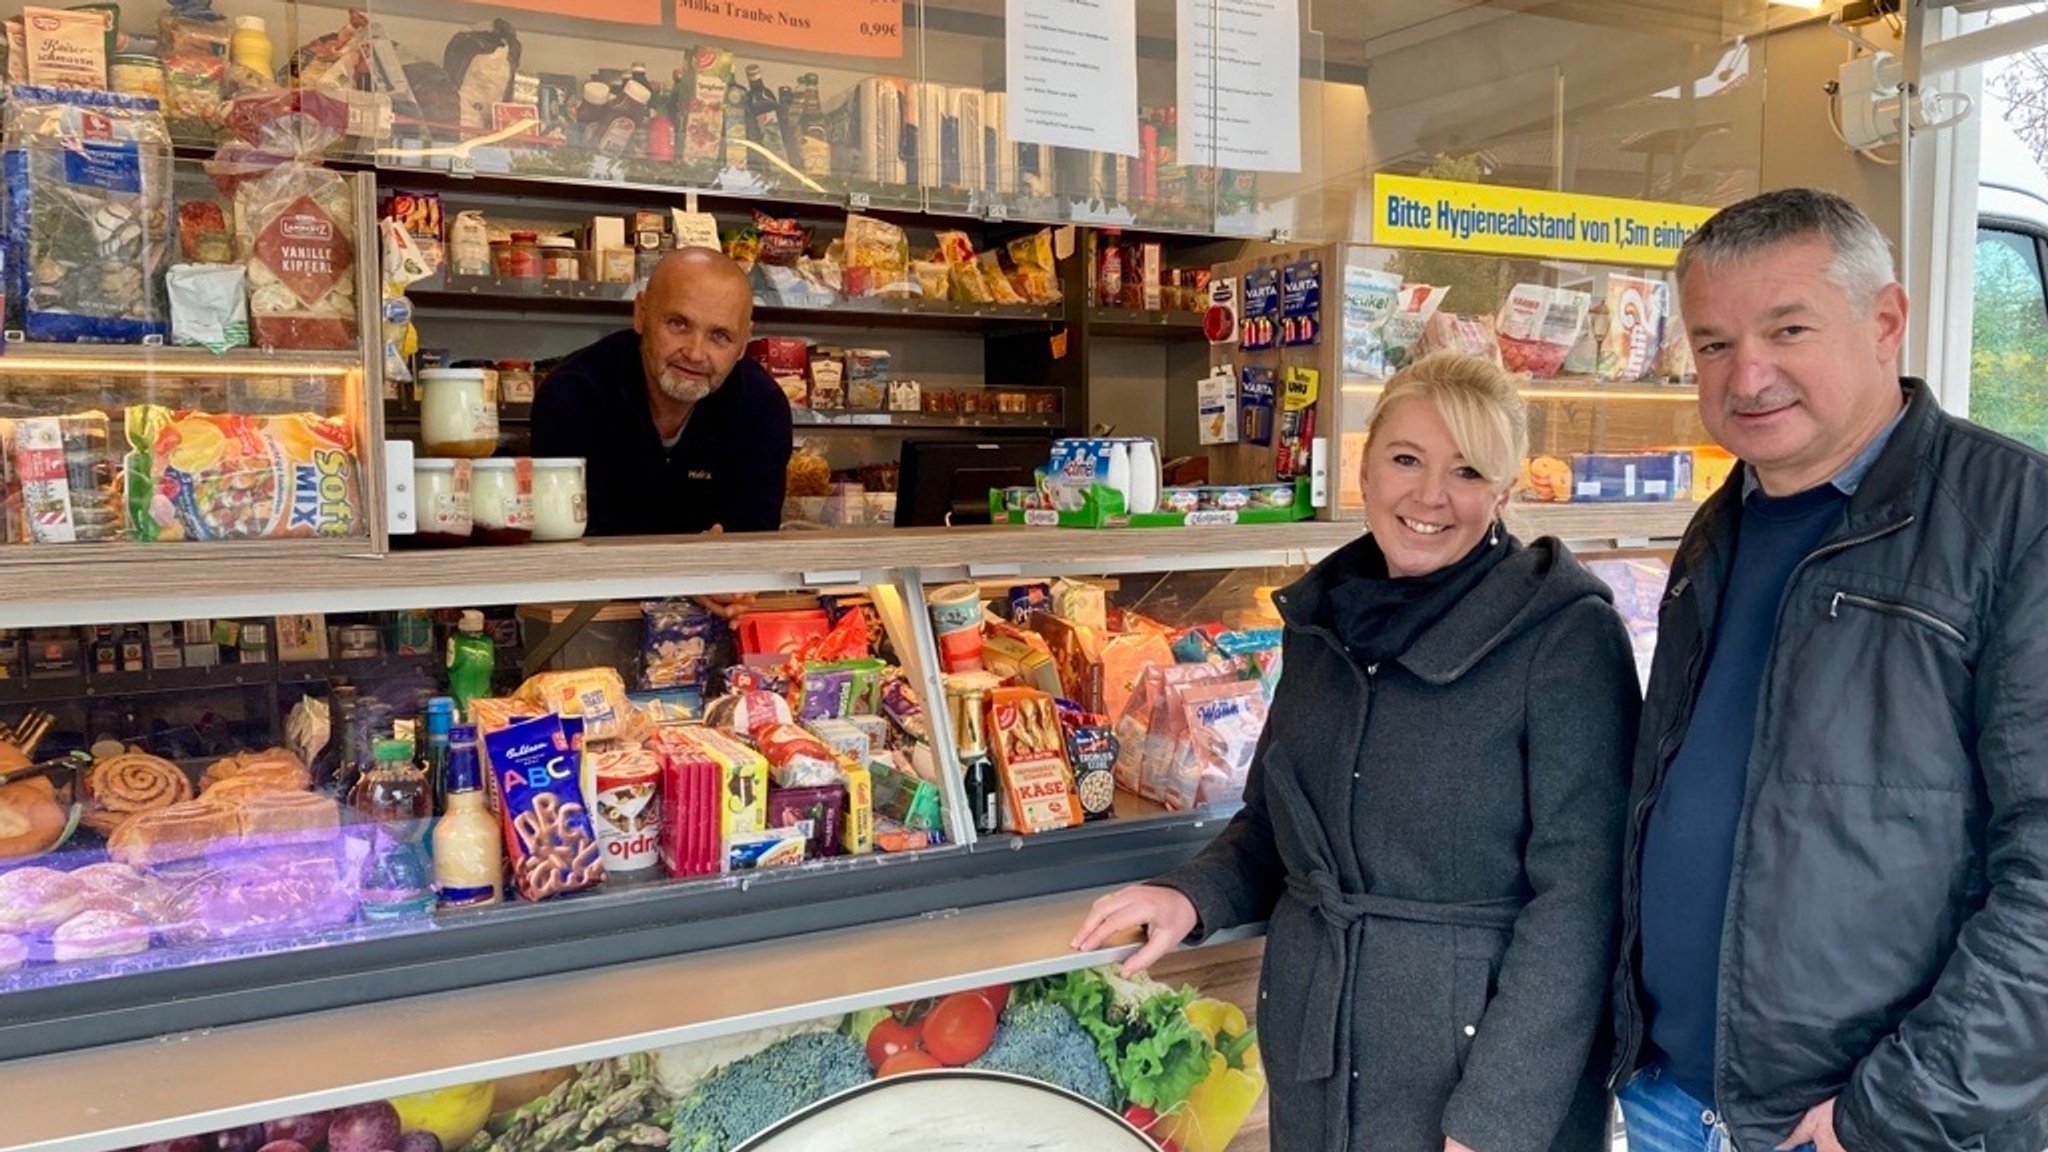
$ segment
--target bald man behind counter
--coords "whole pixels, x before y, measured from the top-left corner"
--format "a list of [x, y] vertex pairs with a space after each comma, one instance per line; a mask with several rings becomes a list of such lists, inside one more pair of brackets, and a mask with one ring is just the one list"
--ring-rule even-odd
[[761, 367], [741, 355], [751, 335], [752, 297], [747, 273], [723, 255], [706, 249], [685, 249], [663, 258], [635, 303], [633, 328], [603, 338], [566, 358], [541, 384], [533, 404], [533, 454], [537, 457], [584, 457], [586, 461], [589, 535], [681, 534], [775, 530], [779, 528], [792, 440], [791, 409], [783, 392]]

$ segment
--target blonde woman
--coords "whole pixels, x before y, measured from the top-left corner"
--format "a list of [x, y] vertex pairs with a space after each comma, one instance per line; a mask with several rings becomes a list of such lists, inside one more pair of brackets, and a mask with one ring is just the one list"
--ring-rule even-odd
[[1139, 971], [1186, 939], [1264, 918], [1267, 942], [1257, 1011], [1275, 1151], [1538, 1152], [1603, 1148], [1608, 1111], [1601, 1036], [1616, 923], [1618, 857], [1639, 694], [1628, 641], [1607, 589], [1552, 538], [1520, 543], [1500, 522], [1527, 440], [1524, 408], [1511, 379], [1488, 361], [1439, 353], [1417, 362], [1390, 380], [1373, 417], [1361, 476], [1368, 532], [1274, 597], [1285, 622], [1284, 671], [1239, 814], [1198, 857], [1170, 875], [1099, 899], [1073, 943], [1086, 950], [1137, 927], [1147, 939], [1125, 968]]

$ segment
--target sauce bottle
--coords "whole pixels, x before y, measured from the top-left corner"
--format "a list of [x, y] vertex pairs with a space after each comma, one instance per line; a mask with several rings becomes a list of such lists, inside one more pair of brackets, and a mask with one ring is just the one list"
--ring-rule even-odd
[[492, 904], [502, 901], [504, 876], [502, 840], [497, 821], [487, 809], [478, 753], [478, 733], [474, 725], [459, 725], [450, 729], [446, 782], [446, 807], [432, 837], [433, 879], [441, 907], [448, 908]]
[[235, 17], [229, 44], [229, 55], [232, 63], [266, 77], [273, 76], [273, 45], [268, 35], [265, 19], [259, 16], [246, 15]]
[[635, 80], [629, 79], [623, 83], [617, 96], [610, 104], [601, 135], [595, 146], [599, 153], [616, 159], [625, 155], [636, 131], [647, 116], [652, 95], [648, 88]]

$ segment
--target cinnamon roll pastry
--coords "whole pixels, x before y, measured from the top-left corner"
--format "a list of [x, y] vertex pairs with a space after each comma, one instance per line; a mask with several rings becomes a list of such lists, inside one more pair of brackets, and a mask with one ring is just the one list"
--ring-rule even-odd
[[85, 791], [90, 803], [84, 823], [103, 834], [110, 834], [130, 817], [139, 812], [150, 811], [191, 800], [194, 794], [191, 781], [179, 767], [169, 761], [145, 753], [127, 752], [98, 761], [85, 774]]

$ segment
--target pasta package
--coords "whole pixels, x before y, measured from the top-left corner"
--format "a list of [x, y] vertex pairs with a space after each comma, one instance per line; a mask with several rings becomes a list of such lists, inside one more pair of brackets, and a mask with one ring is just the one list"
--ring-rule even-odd
[[265, 416], [218, 414], [138, 404], [126, 410], [125, 431], [129, 449], [124, 468], [130, 535], [140, 542], [156, 541], [351, 537], [366, 531], [354, 434], [346, 419], [308, 413]]
[[90, 91], [19, 86], [9, 92], [4, 115], [5, 152], [0, 154], [0, 196], [5, 205], [4, 256], [7, 298], [19, 302], [18, 325], [30, 341], [136, 343], [162, 339], [169, 332], [162, 280], [173, 251], [170, 140], [154, 100]]

